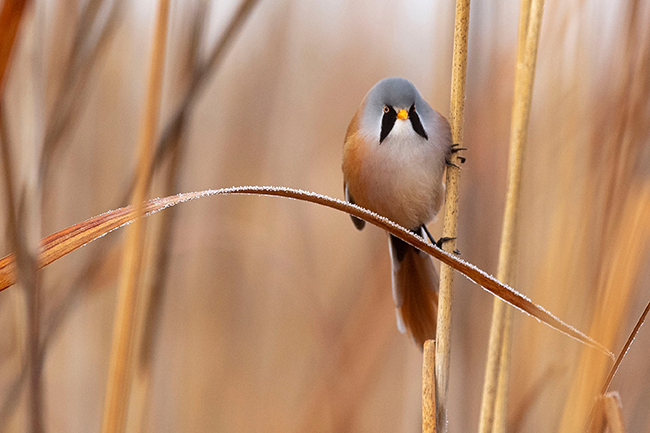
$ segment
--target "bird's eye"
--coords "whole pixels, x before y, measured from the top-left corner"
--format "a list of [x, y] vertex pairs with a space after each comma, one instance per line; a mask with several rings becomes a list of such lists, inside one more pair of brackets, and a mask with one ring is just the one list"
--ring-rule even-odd
[[383, 109], [384, 115], [383, 113], [381, 121], [380, 144], [386, 138], [392, 129], [397, 119], [397, 114], [393, 107], [388, 105], [384, 105]]

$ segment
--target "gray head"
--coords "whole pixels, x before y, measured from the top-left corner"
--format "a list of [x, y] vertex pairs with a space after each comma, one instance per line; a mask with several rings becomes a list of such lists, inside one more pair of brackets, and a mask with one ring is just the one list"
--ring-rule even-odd
[[382, 79], [371, 88], [366, 96], [363, 116], [361, 122], [362, 129], [374, 137], [378, 137], [380, 144], [390, 133], [397, 119], [405, 120], [409, 119], [414, 131], [424, 140], [428, 140], [431, 130], [436, 124], [438, 113], [434, 111], [422, 97], [414, 85], [408, 80], [397, 77]]

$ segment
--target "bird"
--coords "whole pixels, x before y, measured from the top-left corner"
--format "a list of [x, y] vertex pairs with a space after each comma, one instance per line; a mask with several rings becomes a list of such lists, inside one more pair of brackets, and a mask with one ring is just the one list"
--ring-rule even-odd
[[[368, 209], [399, 224], [424, 238], [425, 234], [435, 243], [425, 225], [435, 218], [444, 200], [445, 187], [442, 178], [454, 148], [449, 121], [429, 105], [410, 81], [399, 77], [381, 79], [368, 91], [349, 124], [344, 140], [342, 166], [346, 201]], [[392, 290], [399, 332], [409, 334], [421, 349], [426, 340], [435, 338], [437, 317], [438, 291], [438, 275], [430, 256], [389, 233], [389, 247], [392, 271]], [[355, 227], [360, 231], [365, 227], [365, 221], [351, 215]], [[441, 238], [437, 246], [448, 238]]]

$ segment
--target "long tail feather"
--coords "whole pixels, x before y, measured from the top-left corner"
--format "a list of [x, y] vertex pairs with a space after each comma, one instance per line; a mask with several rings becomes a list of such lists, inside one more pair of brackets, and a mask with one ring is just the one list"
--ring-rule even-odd
[[438, 277], [431, 258], [426, 254], [395, 237], [391, 235], [389, 240], [391, 249], [393, 297], [395, 302], [398, 326], [401, 332], [409, 332], [421, 350], [426, 339], [435, 339], [437, 318], [438, 292]]

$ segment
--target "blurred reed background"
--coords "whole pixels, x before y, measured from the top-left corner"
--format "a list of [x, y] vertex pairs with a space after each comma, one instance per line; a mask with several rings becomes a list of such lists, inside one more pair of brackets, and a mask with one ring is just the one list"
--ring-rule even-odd
[[[373, 226], [359, 234], [345, 214], [306, 203], [262, 197], [205, 198], [150, 217], [141, 298], [149, 301], [140, 310], [128, 431], [416, 432], [420, 430], [421, 353], [395, 326], [386, 235]], [[236, 185], [284, 185], [342, 197], [341, 148], [346, 126], [367, 90], [380, 78], [398, 75], [412, 80], [434, 108], [448, 116], [454, 3], [438, 1], [192, 1], [171, 3], [160, 124], [161, 141], [150, 196]], [[650, 296], [650, 1], [568, 1], [546, 0], [522, 190], [517, 289], [617, 353]], [[3, 165], [3, 209], [9, 206], [5, 183], [12, 179], [18, 224], [0, 212], [1, 225], [8, 234], [16, 224], [27, 258], [41, 237], [128, 202], [137, 162], [136, 142], [143, 111], [157, 2], [116, 0], [34, 1], [24, 10], [3, 95], [2, 142], [11, 149], [11, 177]], [[34, 278], [0, 294], [0, 431], [29, 431], [38, 416], [45, 431], [98, 432], [102, 419], [124, 230], [119, 230], [52, 264]], [[489, 0], [471, 4], [465, 134], [468, 160], [462, 171], [458, 246], [466, 260], [495, 273], [504, 201], [516, 47], [518, 2]], [[580, 432], [612, 362], [608, 358], [516, 312], [508, 416], [511, 432]], [[449, 415], [451, 432], [469, 432], [477, 429], [492, 301], [490, 294], [458, 277], [454, 295]], [[650, 432], [650, 331], [643, 328], [609, 389], [619, 391], [628, 432]], [[12, 236], [0, 239], [0, 256], [12, 252]], [[41, 381], [28, 380], [30, 364]], [[431, 230], [440, 233], [441, 220]]]

